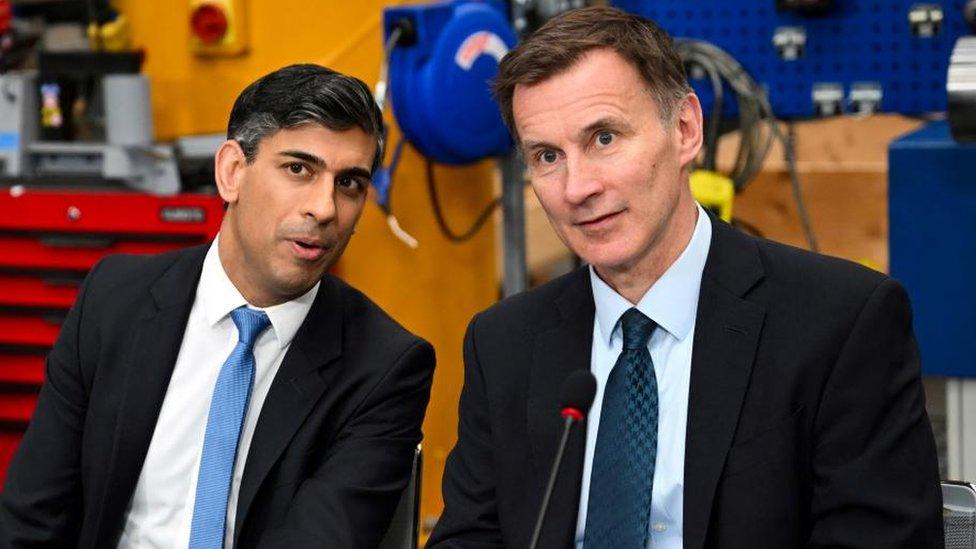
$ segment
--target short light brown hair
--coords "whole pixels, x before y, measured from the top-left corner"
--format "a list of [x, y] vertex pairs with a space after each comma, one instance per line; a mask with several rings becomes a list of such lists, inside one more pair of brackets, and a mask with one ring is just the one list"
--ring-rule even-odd
[[599, 6], [569, 11], [552, 19], [528, 37], [502, 59], [493, 87], [503, 118], [513, 135], [517, 136], [512, 107], [514, 91], [517, 85], [533, 85], [568, 70], [589, 51], [602, 48], [609, 48], [633, 64], [656, 100], [663, 120], [670, 121], [679, 102], [691, 91], [682, 62], [669, 35], [650, 20], [614, 8]]

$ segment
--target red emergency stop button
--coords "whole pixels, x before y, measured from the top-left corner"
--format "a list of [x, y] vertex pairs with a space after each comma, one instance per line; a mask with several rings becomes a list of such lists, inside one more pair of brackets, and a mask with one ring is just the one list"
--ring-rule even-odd
[[228, 20], [225, 11], [219, 6], [212, 4], [202, 4], [195, 9], [191, 17], [191, 26], [193, 34], [202, 42], [208, 45], [212, 45], [218, 42], [226, 35], [228, 28]]

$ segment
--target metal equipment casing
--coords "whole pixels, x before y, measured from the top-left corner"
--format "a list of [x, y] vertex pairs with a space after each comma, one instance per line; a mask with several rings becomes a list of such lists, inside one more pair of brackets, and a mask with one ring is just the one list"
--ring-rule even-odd
[[957, 143], [951, 138], [947, 122], [942, 121], [929, 124], [893, 142], [889, 148], [889, 179], [890, 273], [905, 285], [913, 304], [915, 330], [921, 351], [923, 372], [928, 375], [976, 377], [976, 285], [973, 281], [973, 273], [976, 268], [976, 248], [971, 239], [976, 232], [976, 183], [973, 178], [976, 168], [976, 143]]
[[499, 156], [511, 149], [511, 141], [490, 91], [490, 81], [496, 75], [500, 59], [516, 42], [515, 34], [501, 12], [488, 3], [461, 1], [430, 5], [390, 8], [384, 12], [384, 36], [388, 37], [392, 29], [401, 18], [410, 19], [416, 34], [416, 42], [394, 48], [390, 61], [390, 87], [392, 103], [398, 124], [409, 141], [424, 155], [438, 162], [456, 165], [470, 163], [489, 156]]

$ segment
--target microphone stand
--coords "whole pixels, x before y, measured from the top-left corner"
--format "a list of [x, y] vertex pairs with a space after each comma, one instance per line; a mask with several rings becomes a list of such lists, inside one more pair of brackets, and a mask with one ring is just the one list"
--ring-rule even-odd
[[529, 549], [536, 549], [537, 544], [540, 537], [543, 524], [550, 498], [553, 491], [558, 472], [571, 428], [575, 423], [583, 419], [583, 415], [580, 411], [573, 408], [564, 408], [561, 413], [564, 417], [564, 424], [561, 438], [549, 478], [548, 483], [534, 530], [529, 547]]

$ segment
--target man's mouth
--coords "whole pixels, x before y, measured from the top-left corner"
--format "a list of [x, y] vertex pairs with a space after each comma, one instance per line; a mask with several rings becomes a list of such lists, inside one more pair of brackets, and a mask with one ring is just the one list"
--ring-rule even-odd
[[593, 216], [577, 222], [577, 225], [583, 228], [596, 228], [604, 225], [621, 213], [621, 212], [623, 210], [597, 216]]
[[323, 241], [314, 239], [302, 239], [290, 239], [292, 249], [296, 256], [304, 260], [313, 261], [321, 259], [329, 248]]

